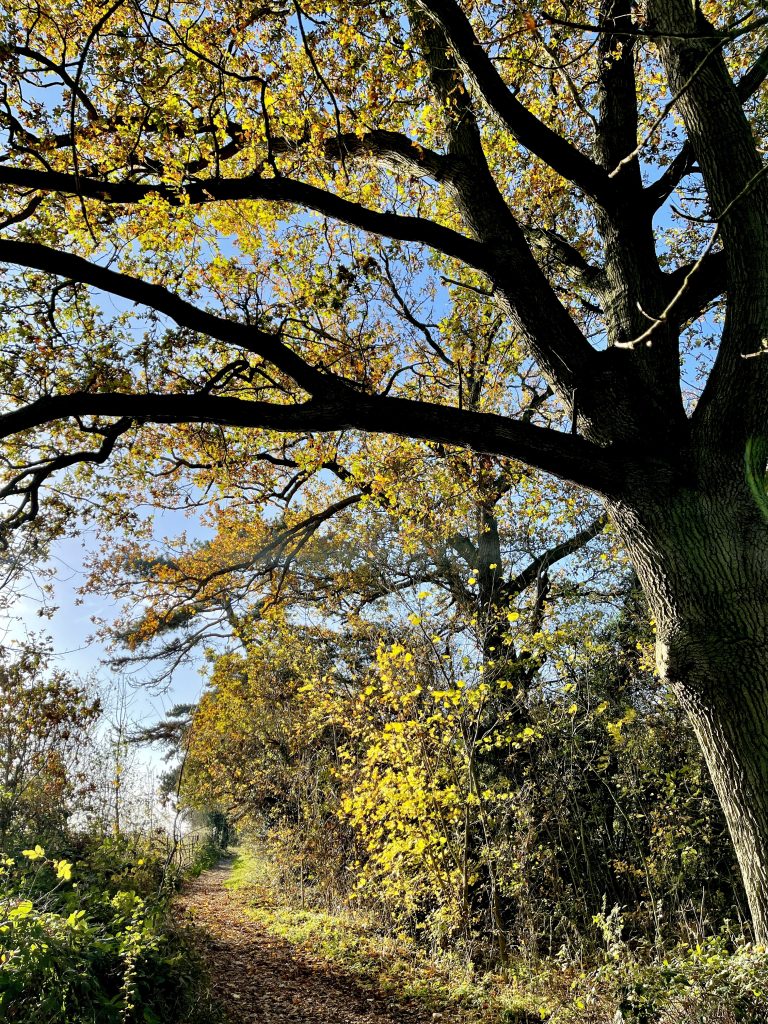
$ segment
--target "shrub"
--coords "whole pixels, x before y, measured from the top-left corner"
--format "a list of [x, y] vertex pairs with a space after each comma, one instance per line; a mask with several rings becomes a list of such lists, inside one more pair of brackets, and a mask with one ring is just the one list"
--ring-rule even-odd
[[586, 979], [586, 985], [578, 984], [584, 995], [578, 999], [579, 1008], [589, 1014], [576, 1018], [592, 1020], [588, 1004], [612, 1000], [620, 1012], [615, 1019], [632, 1024], [763, 1024], [768, 1018], [768, 952], [765, 947], [734, 938], [726, 928], [719, 934], [692, 944], [682, 943], [663, 955], [649, 956], [647, 950], [634, 950], [619, 938], [610, 918], [619, 919], [615, 914], [606, 917], [607, 928], [603, 931], [610, 936], [606, 961]]
[[[127, 1024], [136, 1020], [149, 1024], [211, 1020], [210, 1007], [198, 998], [201, 992], [200, 970], [182, 935], [169, 927], [166, 897], [139, 895], [134, 889], [112, 889], [97, 884], [104, 879], [103, 864], [97, 863], [79, 877], [70, 861], [48, 857], [41, 846], [24, 851], [19, 858], [4, 857], [0, 865], [0, 1019], [27, 1024]], [[139, 860], [134, 866], [140, 879], [144, 864]], [[119, 878], [128, 870], [121, 862]]]

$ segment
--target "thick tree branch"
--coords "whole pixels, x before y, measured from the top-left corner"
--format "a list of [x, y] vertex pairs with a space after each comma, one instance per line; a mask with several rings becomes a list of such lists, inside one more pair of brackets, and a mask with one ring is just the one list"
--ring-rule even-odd
[[343, 157], [372, 159], [378, 164], [389, 168], [397, 173], [406, 170], [410, 175], [418, 177], [427, 176], [438, 182], [450, 179], [454, 164], [449, 157], [422, 146], [401, 133], [382, 130], [374, 130], [364, 134], [346, 133], [326, 141], [324, 148], [326, 159], [338, 161]]
[[518, 142], [550, 166], [559, 174], [579, 187], [584, 193], [602, 204], [611, 204], [614, 189], [604, 170], [596, 165], [590, 158], [530, 113], [511, 91], [484, 50], [461, 7], [453, 0], [416, 0], [416, 6], [430, 16], [444, 33], [458, 59], [465, 68], [480, 93]]
[[[168, 316], [181, 325], [242, 348], [270, 361], [319, 400], [301, 405], [282, 406], [259, 402], [240, 402], [206, 394], [171, 396], [131, 395], [102, 395], [58, 396], [35, 403], [37, 410], [48, 409], [42, 420], [25, 422], [24, 411], [7, 414], [3, 421], [10, 432], [70, 415], [134, 415], [121, 410], [130, 406], [138, 417], [163, 418], [168, 409], [171, 422], [207, 420], [246, 426], [270, 426], [280, 430], [330, 430], [348, 426], [458, 444], [493, 452], [500, 445], [499, 453], [529, 461], [536, 451], [548, 470], [583, 482], [597, 491], [607, 488], [614, 471], [603, 450], [581, 439], [499, 417], [489, 421], [484, 416], [471, 420], [463, 417], [477, 415], [449, 408], [379, 396], [365, 396], [347, 380], [311, 366], [282, 342], [279, 336], [201, 310], [165, 289], [43, 245], [0, 239], [0, 259], [79, 281], [145, 305]], [[498, 436], [486, 449], [484, 430], [492, 425]], [[398, 424], [396, 408], [405, 417]]]
[[133, 205], [148, 197], [159, 196], [173, 206], [223, 201], [256, 200], [294, 204], [378, 235], [427, 245], [485, 272], [489, 272], [493, 264], [492, 256], [476, 241], [425, 218], [405, 216], [387, 212], [379, 212], [310, 184], [286, 177], [267, 178], [251, 175], [240, 178], [195, 179], [178, 188], [163, 184], [149, 184], [130, 181], [112, 182], [80, 175], [13, 167], [0, 167], [0, 183], [57, 194], [70, 195], [123, 205]]
[[698, 261], [680, 267], [666, 277], [670, 300], [677, 295], [673, 312], [675, 322], [683, 324], [695, 319], [703, 313], [712, 302], [725, 292], [726, 278], [725, 254], [722, 249], [715, 252], [709, 251], [697, 267]]
[[264, 428], [287, 432], [324, 432], [351, 429], [409, 437], [467, 448], [484, 453], [511, 457], [585, 486], [600, 494], [613, 494], [622, 484], [625, 459], [573, 435], [487, 413], [476, 413], [431, 403], [393, 397], [367, 396], [358, 391], [333, 385], [326, 396], [290, 406], [197, 393], [174, 395], [77, 392], [46, 397], [0, 416], [0, 439], [38, 427], [44, 427], [73, 416], [129, 417], [139, 422], [174, 423], [205, 422], [250, 429]]
[[592, 264], [572, 245], [555, 231], [534, 227], [523, 226], [523, 232], [532, 249], [539, 250], [555, 263], [564, 268], [580, 287], [599, 293], [607, 286], [604, 268]]
[[736, 87], [739, 98], [744, 105], [759, 89], [768, 76], [768, 47], [766, 47], [755, 60], [752, 65], [739, 81]]
[[[696, 167], [696, 159], [690, 142], [686, 140], [680, 151], [657, 180], [645, 188], [644, 194], [652, 212], [658, 210], [675, 190], [684, 177]], [[742, 104], [746, 103], [759, 89], [768, 76], [768, 47], [766, 47], [736, 85], [737, 94]]]
[[150, 284], [138, 278], [102, 267], [78, 256], [36, 243], [0, 239], [0, 261], [31, 268], [77, 281], [144, 305], [171, 318], [179, 325], [244, 349], [269, 361], [311, 393], [318, 388], [327, 388], [336, 377], [313, 367], [284, 344], [279, 336], [202, 310], [159, 285]]
[[[486, 273], [503, 292], [508, 306], [528, 338], [533, 353], [551, 379], [559, 382], [561, 393], [568, 394], [593, 372], [594, 352], [558, 300], [532, 256], [521, 232], [487, 172], [483, 176], [496, 199], [492, 207], [480, 210], [482, 223], [473, 224], [480, 241], [423, 218], [376, 212], [314, 186], [283, 177], [274, 178], [216, 179], [188, 183], [183, 195], [168, 186], [130, 182], [112, 183], [66, 174], [0, 167], [0, 182], [84, 196], [108, 202], [133, 204], [150, 195], [160, 195], [172, 204], [249, 199], [291, 202], [377, 234], [428, 245]], [[115, 273], [48, 247], [0, 239], [0, 259], [66, 276], [146, 304], [172, 317], [180, 324], [243, 347], [270, 360], [310, 392], [330, 376], [311, 367], [274, 336], [206, 314], [174, 297], [160, 295], [161, 289]], [[479, 167], [465, 162], [461, 172], [451, 170], [454, 186], [477, 211], [480, 206], [470, 198], [478, 183]]]
[[[617, 186], [621, 199], [611, 207], [595, 210], [596, 220], [603, 242], [604, 286], [600, 301], [611, 346], [622, 346], [641, 334], [647, 325], [642, 311], [662, 309], [664, 300], [663, 277], [658, 261], [652, 218], [644, 205], [638, 142], [638, 108], [635, 41], [624, 32], [632, 24], [633, 8], [630, 0], [602, 0], [600, 7], [601, 30], [596, 43], [597, 105], [599, 116], [595, 145], [595, 156]], [[636, 388], [645, 392], [645, 401], [655, 405], [654, 419], [656, 423], [679, 424], [684, 414], [678, 381], [679, 357], [675, 338], [670, 332], [662, 343], [632, 358], [628, 368]]]
[[[729, 301], [717, 358], [694, 416], [695, 429], [709, 444], [742, 451], [748, 437], [765, 435], [768, 426], [765, 396], [768, 387], [768, 367], [765, 360], [743, 358], [743, 354], [759, 350], [768, 332], [768, 170], [757, 147], [738, 92], [728, 72], [719, 44], [709, 39], [679, 39], [662, 37], [659, 42], [659, 52], [667, 71], [671, 93], [679, 97], [678, 105], [706, 188], [713, 217], [722, 240]], [[687, 0], [653, 0], [647, 4], [651, 25], [663, 33], [690, 31], [702, 26]]]
[[680, 183], [694, 168], [696, 164], [695, 156], [690, 143], [686, 141], [679, 152], [673, 159], [658, 179], [644, 189], [644, 197], [650, 211], [654, 213], [661, 208]]
[[494, 270], [490, 274], [497, 300], [511, 317], [548, 380], [564, 401], [595, 372], [596, 355], [579, 328], [567, 312], [534, 258], [524, 232], [501, 193], [488, 165], [478, 125], [468, 92], [461, 84], [460, 69], [451, 52], [447, 36], [433, 20], [425, 18], [416, 27], [430, 70], [430, 83], [443, 108], [449, 155], [453, 162], [450, 181], [462, 218], [471, 232], [494, 257]]
[[[640, 193], [642, 189], [639, 161], [636, 154], [638, 122], [638, 113], [635, 74], [634, 40], [630, 38], [618, 43], [624, 27], [631, 25], [632, 5], [629, 0], [603, 0], [601, 15], [602, 31], [598, 37], [597, 48], [598, 88], [597, 92], [599, 115], [595, 148], [602, 167], [608, 172], [624, 161], [621, 174], [624, 203], [630, 202], [629, 196], [634, 192]], [[634, 154], [631, 159], [627, 159], [629, 154]]]

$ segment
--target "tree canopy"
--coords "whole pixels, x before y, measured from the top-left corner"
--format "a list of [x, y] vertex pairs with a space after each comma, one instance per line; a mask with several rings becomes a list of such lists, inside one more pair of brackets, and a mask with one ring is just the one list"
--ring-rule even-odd
[[[767, 71], [760, 47], [762, 22], [735, 4], [649, 6], [645, 14], [626, 3], [535, 11], [512, 5], [437, 3], [268, 5], [246, 12], [237, 5], [29, 5], [8, 12], [3, 56], [6, 212], [1, 258], [23, 272], [5, 276], [7, 395], [3, 434], [22, 448], [9, 458], [7, 494], [22, 498], [17, 517], [34, 510], [41, 480], [78, 462], [104, 461], [145, 423], [202, 423], [295, 432], [359, 429], [401, 434], [513, 456], [612, 496], [624, 486], [632, 462], [659, 443], [673, 445], [687, 421], [677, 368], [679, 332], [742, 279], [758, 292], [753, 265], [760, 247], [742, 222], [751, 222], [765, 188], [759, 151], [760, 112], [753, 100]], [[761, 432], [762, 403], [743, 399], [762, 383], [761, 332], [730, 317], [714, 374], [692, 423], [720, 422], [720, 441], [739, 444]], [[558, 431], [536, 419], [509, 416], [532, 399], [519, 380], [533, 365], [546, 376], [574, 430]], [[500, 310], [505, 322], [485, 335], [498, 388], [477, 409], [472, 402], [479, 337], [470, 320], [495, 317]], [[122, 301], [93, 300], [94, 289]], [[756, 111], [750, 128], [742, 104]], [[666, 225], [653, 231], [659, 209]]]

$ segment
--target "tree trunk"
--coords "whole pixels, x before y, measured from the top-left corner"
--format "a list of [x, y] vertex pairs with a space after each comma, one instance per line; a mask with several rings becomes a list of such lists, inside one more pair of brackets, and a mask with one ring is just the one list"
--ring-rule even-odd
[[738, 665], [722, 668], [720, 692], [706, 698], [678, 689], [681, 703], [687, 712], [700, 743], [732, 837], [750, 908], [756, 940], [768, 945], [768, 690], [766, 671], [756, 673], [740, 671]]
[[655, 620], [657, 669], [678, 697], [696, 732], [732, 837], [752, 915], [755, 939], [768, 945], [768, 522], [744, 475], [724, 471], [725, 460], [719, 465], [723, 472], [708, 472], [709, 487], [693, 490], [679, 488], [672, 494], [653, 488], [629, 502], [612, 504], [609, 511], [636, 567]]

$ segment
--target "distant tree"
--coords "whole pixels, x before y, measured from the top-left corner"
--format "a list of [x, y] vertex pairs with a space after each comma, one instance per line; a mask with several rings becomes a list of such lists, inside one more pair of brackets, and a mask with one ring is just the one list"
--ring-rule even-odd
[[100, 702], [89, 695], [86, 689], [61, 672], [50, 670], [46, 652], [25, 646], [18, 653], [0, 649], [0, 849], [4, 848], [14, 832], [41, 836], [49, 829], [63, 826], [75, 809], [76, 797], [86, 792], [88, 781], [82, 756], [90, 728], [100, 714]]

